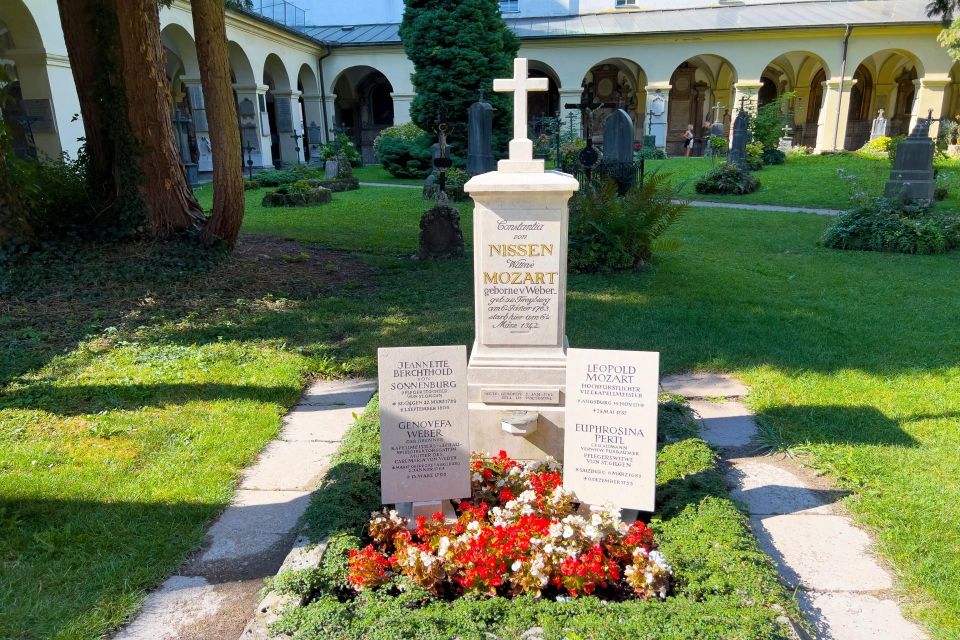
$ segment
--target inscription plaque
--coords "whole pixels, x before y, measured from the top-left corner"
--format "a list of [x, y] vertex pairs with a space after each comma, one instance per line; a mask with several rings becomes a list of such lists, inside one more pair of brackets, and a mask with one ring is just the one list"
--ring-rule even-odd
[[480, 312], [481, 316], [480, 339], [484, 345], [555, 345], [560, 343], [560, 288], [562, 283], [560, 258], [563, 233], [560, 211], [549, 212], [537, 211], [535, 217], [528, 211], [499, 208], [495, 211], [478, 203], [476, 216], [480, 221], [480, 240], [482, 252], [477, 271], [477, 285], [481, 293]]
[[481, 389], [481, 402], [496, 404], [534, 404], [555, 405], [560, 403], [560, 388], [550, 389]]
[[381, 434], [381, 490], [383, 503], [414, 502], [470, 497], [470, 480], [466, 359], [466, 348], [462, 346], [435, 346], [426, 347], [382, 348], [378, 350]]
[[564, 485], [573, 490], [581, 502], [593, 505], [611, 504], [622, 509], [654, 510], [657, 430], [657, 410], [659, 367], [659, 354], [654, 352], [568, 349], [566, 378], [566, 423], [564, 433]]
[[275, 117], [278, 133], [293, 133], [293, 128], [291, 105], [291, 99], [288, 97], [275, 97]]

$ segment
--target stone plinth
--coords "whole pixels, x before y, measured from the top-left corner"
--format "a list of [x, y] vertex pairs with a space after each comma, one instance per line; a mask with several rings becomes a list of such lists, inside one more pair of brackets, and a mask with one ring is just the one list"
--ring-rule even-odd
[[933, 159], [935, 148], [935, 142], [925, 134], [927, 130], [919, 126], [910, 136], [901, 142], [897, 148], [895, 164], [892, 170], [890, 179], [885, 186], [885, 195], [892, 198], [900, 196], [905, 190], [910, 198], [928, 200], [934, 200], [935, 180], [933, 166]]
[[[566, 352], [565, 322], [567, 266], [568, 200], [579, 187], [577, 180], [565, 173], [534, 171], [533, 163], [502, 161], [498, 170], [472, 178], [464, 187], [474, 200], [474, 241], [475, 339], [468, 366], [470, 450], [505, 451], [512, 456], [524, 459], [563, 456], [564, 399]], [[527, 411], [539, 414], [534, 428], [515, 429], [501, 424], [513, 414]]]

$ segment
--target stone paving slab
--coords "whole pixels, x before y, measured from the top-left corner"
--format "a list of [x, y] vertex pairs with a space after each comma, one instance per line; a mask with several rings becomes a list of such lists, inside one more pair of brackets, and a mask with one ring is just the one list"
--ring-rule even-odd
[[697, 417], [702, 427], [701, 436], [708, 442], [718, 447], [725, 448], [743, 447], [752, 444], [757, 431], [756, 425], [751, 413], [743, 404], [733, 401], [719, 403], [701, 400], [692, 400], [688, 403]]
[[745, 504], [752, 515], [814, 514], [821, 515], [833, 515], [833, 510], [830, 504], [843, 495], [843, 492], [814, 491], [807, 487], [803, 479], [781, 466], [757, 458], [731, 459], [728, 479], [733, 487], [730, 495]]
[[[842, 210], [825, 208], [814, 208], [791, 206], [760, 204], [732, 203], [728, 202], [693, 201], [689, 201], [688, 204], [694, 207], [703, 207], [760, 211], [766, 211], [790, 213], [805, 213], [828, 216], [836, 216], [844, 212]], [[682, 202], [675, 199], [675, 203]]]
[[[208, 531], [210, 545], [200, 558], [201, 563], [215, 562], [231, 558], [240, 558], [258, 555], [265, 552], [290, 534], [308, 505], [310, 492], [306, 491], [288, 491], [279, 496], [277, 491], [261, 491], [239, 490], [232, 505], [227, 509]], [[286, 502], [277, 500], [286, 496]]]
[[748, 394], [747, 387], [734, 378], [722, 374], [708, 373], [689, 373], [664, 376], [661, 381], [661, 389], [666, 392], [690, 398], [727, 398], [742, 397]]
[[917, 625], [905, 619], [896, 601], [868, 594], [844, 593], [800, 592], [798, 600], [802, 610], [816, 630], [821, 640], [875, 640], [885, 638], [900, 640], [923, 640], [927, 636]]
[[326, 470], [329, 459], [337, 449], [339, 442], [321, 441], [311, 441], [307, 443], [300, 441], [288, 441], [281, 439], [271, 443], [265, 448], [256, 464], [244, 472], [240, 484], [240, 489], [260, 490], [301, 491], [313, 488]]
[[256, 463], [242, 473], [240, 486], [232, 503], [209, 529], [205, 548], [181, 567], [178, 573], [149, 595], [137, 617], [115, 636], [115, 640], [203, 640], [238, 637], [247, 621], [265, 577], [275, 575], [294, 543], [296, 527], [309, 502], [309, 495], [325, 472], [340, 439], [363, 409], [376, 389], [376, 382], [367, 379], [312, 383], [301, 400], [285, 418], [280, 437], [263, 449]]
[[891, 576], [881, 567], [872, 555], [872, 541], [867, 534], [852, 524], [849, 518], [833, 515], [787, 514], [770, 516], [751, 516], [750, 520], [761, 546], [780, 566], [782, 576], [788, 585], [811, 590], [869, 592], [893, 588]]

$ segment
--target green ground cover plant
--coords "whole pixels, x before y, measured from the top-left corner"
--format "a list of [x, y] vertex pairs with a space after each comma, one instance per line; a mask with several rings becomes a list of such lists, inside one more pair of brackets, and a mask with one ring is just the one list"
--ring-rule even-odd
[[[259, 208], [262, 191], [251, 191], [236, 262], [209, 262], [162, 245], [133, 245], [127, 250], [51, 251], [14, 270], [14, 287], [0, 298], [0, 638], [99, 638], [133, 614], [146, 590], [160, 583], [202, 539], [204, 529], [230, 497], [236, 474], [276, 431], [307, 377], [373, 375], [378, 346], [469, 343], [473, 334], [471, 260], [412, 261], [423, 203], [418, 189], [364, 189], [337, 195], [321, 215]], [[960, 301], [956, 289], [960, 253], [931, 256], [834, 251], [815, 244], [831, 220], [813, 215], [691, 208], [663, 237], [677, 248], [657, 255], [656, 270], [570, 277], [567, 326], [571, 344], [579, 347], [660, 350], [663, 370], [731, 371], [751, 386], [750, 400], [769, 446], [795, 453], [850, 492], [843, 505], [875, 532], [880, 550], [897, 570], [905, 600], [938, 640], [960, 636], [960, 557], [954, 545], [960, 537], [960, 362]], [[841, 157], [809, 158], [825, 164], [766, 166], [764, 180], [779, 174], [829, 193]], [[691, 171], [710, 162], [674, 160], [660, 162]], [[777, 204], [798, 204], [799, 194], [785, 188]], [[600, 628], [616, 619], [581, 610]], [[469, 256], [470, 206], [462, 207]], [[665, 608], [658, 628], [672, 629]], [[484, 609], [465, 613], [478, 620]], [[209, 186], [199, 196], [209, 204]]]
[[[787, 636], [777, 619], [792, 608], [776, 579], [775, 571], [746, 528], [746, 520], [729, 499], [712, 450], [699, 438], [685, 406], [668, 400], [661, 404], [659, 417], [658, 512], [651, 521], [660, 549], [675, 567], [675, 592], [665, 601], [631, 601], [606, 603], [595, 597], [582, 597], [567, 601], [521, 597], [441, 599], [417, 588], [398, 595], [384, 590], [351, 594], [345, 584], [348, 551], [358, 548], [371, 511], [379, 509], [379, 440], [378, 407], [375, 399], [345, 438], [328, 475], [311, 504], [306, 518], [313, 538], [330, 538], [331, 543], [320, 568], [306, 575], [280, 576], [279, 585], [313, 600], [307, 607], [293, 610], [277, 623], [276, 630], [303, 638], [385, 640], [401, 637], [419, 640], [477, 640], [519, 638], [531, 627], [542, 627], [546, 638], [579, 637], [601, 639], [628, 637], [657, 639], [718, 638], [769, 639]], [[742, 607], [745, 598], [755, 606]]]
[[393, 184], [401, 184], [422, 186], [425, 179], [417, 178], [397, 178], [392, 175], [380, 164], [368, 164], [361, 168], [354, 169], [354, 177], [358, 178], [361, 182], [367, 182]]

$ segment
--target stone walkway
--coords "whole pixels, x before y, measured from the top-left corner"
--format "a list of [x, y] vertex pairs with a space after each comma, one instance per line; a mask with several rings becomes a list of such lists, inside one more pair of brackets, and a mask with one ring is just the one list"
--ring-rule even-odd
[[872, 640], [878, 638], [896, 638], [900, 640], [926, 640], [926, 633], [903, 616], [899, 607], [893, 578], [874, 554], [872, 538], [866, 532], [855, 526], [837, 502], [845, 495], [791, 459], [778, 456], [757, 456], [757, 427], [751, 412], [737, 399], [747, 395], [748, 389], [732, 378], [712, 373], [665, 377], [662, 383], [663, 390], [687, 397], [702, 426], [702, 437], [720, 450], [733, 497], [746, 505], [752, 528], [762, 547], [775, 561], [784, 584], [795, 593], [801, 609], [821, 640]]
[[359, 182], [359, 186], [382, 187], [388, 187], [410, 189], [415, 189], [422, 190], [422, 185], [416, 185], [400, 184], [392, 183], [368, 182]]
[[353, 414], [361, 412], [375, 391], [375, 380], [346, 380], [333, 382], [317, 382], [309, 387], [301, 400], [285, 418], [281, 435], [264, 449], [256, 463], [244, 472], [233, 502], [207, 532], [206, 544], [156, 591], [149, 594], [138, 616], [115, 636], [115, 640], [204, 640], [239, 637], [257, 601], [257, 595], [266, 577], [275, 575], [294, 543], [298, 523], [309, 502], [309, 496], [327, 471], [330, 458], [354, 420]]

